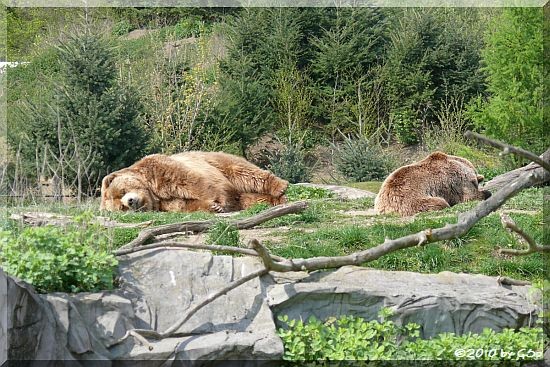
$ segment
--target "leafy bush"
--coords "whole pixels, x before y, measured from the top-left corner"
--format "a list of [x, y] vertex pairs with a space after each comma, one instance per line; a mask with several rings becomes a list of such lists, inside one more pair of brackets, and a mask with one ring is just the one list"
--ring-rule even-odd
[[[525, 353], [525, 359], [535, 360], [542, 358], [543, 342], [543, 332], [541, 328], [522, 328], [517, 332], [511, 329], [506, 329], [499, 333], [486, 329], [479, 335], [469, 333], [458, 337], [452, 333], [445, 333], [428, 340], [419, 339], [419, 325], [412, 322], [402, 327], [386, 319], [393, 312], [383, 308], [378, 315], [381, 320], [366, 321], [360, 317], [343, 316], [338, 319], [332, 318], [323, 323], [312, 316], [306, 324], [300, 320], [289, 320], [287, 316], [279, 317], [279, 320], [286, 324], [288, 328], [280, 328], [277, 333], [282, 339], [285, 346], [284, 359], [289, 361], [350, 360], [416, 360], [430, 360], [434, 359], [443, 360], [469, 359], [484, 360], [516, 360], [521, 350]], [[483, 355], [475, 354], [479, 351], [486, 351]], [[527, 353], [530, 349], [533, 353]]]
[[321, 188], [315, 187], [309, 187], [301, 185], [289, 185], [289, 186], [285, 194], [286, 194], [288, 201], [292, 202], [293, 201], [305, 200], [316, 199], [330, 198], [335, 196], [333, 192]]
[[377, 146], [364, 138], [354, 139], [346, 137], [343, 143], [339, 146], [335, 146], [335, 165], [338, 171], [348, 178], [358, 182], [384, 179], [394, 166], [392, 159]]
[[112, 288], [114, 272], [117, 262], [116, 258], [108, 251], [108, 239], [97, 226], [86, 223], [86, 215], [80, 217], [80, 225], [63, 229], [50, 226], [25, 228], [19, 235], [14, 229], [0, 231], [0, 264], [5, 271], [30, 283], [40, 292], [48, 292], [61, 291], [70, 292], [93, 291]]
[[289, 181], [290, 183], [307, 182], [311, 176], [311, 170], [306, 161], [306, 154], [300, 143], [290, 142], [284, 145], [280, 150], [271, 153], [267, 157], [269, 162], [268, 167], [274, 174]]
[[232, 246], [239, 247], [241, 243], [240, 235], [236, 227], [224, 221], [219, 221], [210, 228], [207, 234], [205, 242], [208, 244], [215, 245]]
[[129, 21], [125, 19], [123, 19], [114, 25], [112, 30], [112, 34], [118, 36], [120, 36], [128, 34], [132, 29], [132, 27]]

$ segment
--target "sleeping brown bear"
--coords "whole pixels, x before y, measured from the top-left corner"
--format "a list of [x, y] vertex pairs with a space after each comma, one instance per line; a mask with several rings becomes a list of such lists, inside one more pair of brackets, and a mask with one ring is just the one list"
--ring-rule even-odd
[[483, 176], [477, 174], [471, 162], [463, 158], [446, 154], [442, 152], [434, 152], [424, 159], [418, 162], [400, 168], [391, 173], [384, 182], [375, 200], [375, 208], [379, 214], [396, 212], [402, 216], [409, 216], [421, 212], [443, 209], [464, 201], [475, 200], [484, 200], [491, 196], [490, 191], [479, 190], [479, 183], [483, 180]]
[[131, 166], [112, 173], [103, 178], [101, 190], [101, 209], [112, 211], [126, 210], [191, 212], [196, 211], [227, 212], [245, 209], [254, 204], [261, 202], [276, 205], [286, 202], [285, 191], [288, 186], [288, 182], [250, 163], [243, 158], [220, 152], [207, 152], [191, 151], [170, 156], [158, 154], [148, 155]]

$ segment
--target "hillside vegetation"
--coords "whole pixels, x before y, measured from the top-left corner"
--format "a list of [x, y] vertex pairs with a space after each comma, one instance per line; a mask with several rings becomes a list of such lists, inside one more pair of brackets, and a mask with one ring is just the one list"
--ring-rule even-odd
[[8, 8], [8, 61], [25, 61], [29, 64], [8, 69], [8, 141], [10, 156], [7, 181], [16, 195], [25, 195], [39, 178], [58, 177], [56, 191], [69, 188], [83, 195], [96, 195], [99, 179], [107, 172], [126, 166], [149, 152], [173, 153], [191, 149], [218, 150], [239, 154], [291, 181], [363, 181], [383, 179], [390, 170], [436, 149], [470, 158], [488, 178], [523, 163], [517, 160], [502, 161], [489, 151], [463, 141], [464, 129], [474, 129], [540, 153], [545, 150], [542, 115], [542, 9], [364, 8], [209, 9], [189, 8], [107, 8], [89, 9]]

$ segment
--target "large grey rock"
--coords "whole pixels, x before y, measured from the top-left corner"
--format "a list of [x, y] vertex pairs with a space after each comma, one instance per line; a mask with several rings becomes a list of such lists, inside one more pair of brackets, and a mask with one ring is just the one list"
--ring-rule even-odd
[[345, 267], [337, 270], [311, 273], [274, 273], [249, 282], [219, 298], [193, 316], [173, 337], [161, 340], [150, 340], [152, 350], [130, 337], [120, 344], [113, 344], [130, 329], [137, 328], [163, 331], [176, 322], [189, 307], [230, 282], [254, 271], [261, 266], [259, 259], [247, 257], [214, 256], [209, 252], [157, 249], [128, 255], [120, 260], [120, 288], [110, 292], [71, 294], [57, 293], [38, 295], [30, 285], [0, 273], [0, 301], [0, 311], [5, 311], [7, 318], [0, 318], [0, 342], [10, 359], [130, 360], [151, 360], [150, 366], [168, 366], [174, 361], [193, 361], [192, 366], [209, 366], [216, 360], [249, 360], [254, 365], [262, 365], [281, 358], [283, 351], [282, 341], [276, 335], [275, 316], [286, 314], [293, 318], [307, 319], [311, 314], [321, 319], [346, 314], [352, 314], [374, 320], [381, 307], [393, 307], [398, 323], [417, 322], [423, 327], [423, 336], [428, 337], [441, 332], [479, 332], [485, 327], [499, 330], [505, 327], [515, 328], [534, 323], [538, 309], [529, 287], [500, 287], [493, 277], [447, 273], [429, 275], [404, 272], [393, 272], [354, 267]]
[[538, 296], [525, 286], [500, 286], [494, 277], [444, 272], [437, 274], [422, 274], [410, 272], [384, 271], [351, 266], [347, 266], [333, 271], [316, 272], [310, 275], [302, 274], [289, 279], [285, 276], [275, 276], [276, 283], [268, 288], [268, 302], [275, 315], [287, 315], [291, 318], [299, 318], [306, 319], [311, 316], [321, 319], [342, 315], [353, 315], [376, 320], [378, 311], [383, 307], [391, 307], [395, 313], [395, 321], [402, 324], [414, 322], [422, 326], [423, 337], [432, 337], [443, 332], [452, 332], [458, 334], [470, 332], [479, 333], [486, 327], [498, 331], [504, 328], [518, 328], [524, 326], [533, 326], [540, 308], [536, 304]]
[[331, 191], [340, 199], [350, 200], [364, 198], [375, 198], [376, 194], [372, 192], [355, 188], [344, 186], [324, 184], [303, 183], [299, 183], [295, 185], [299, 185], [307, 187], [320, 188]]

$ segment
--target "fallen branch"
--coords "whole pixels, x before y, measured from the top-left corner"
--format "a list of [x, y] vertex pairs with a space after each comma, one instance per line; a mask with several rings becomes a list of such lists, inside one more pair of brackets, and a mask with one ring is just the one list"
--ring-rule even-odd
[[[197, 243], [197, 244], [177, 242], [175, 241], [163, 241], [157, 243], [115, 251], [115, 256], [121, 256], [141, 251], [158, 248], [191, 249], [218, 251], [223, 251], [230, 252], [252, 256], [258, 256], [258, 254], [255, 250], [251, 249], [219, 245], [210, 245]], [[274, 261], [281, 261], [285, 258], [273, 255], [272, 254], [271, 257]]]
[[537, 164], [542, 167], [547, 171], [550, 172], [550, 163], [546, 161], [540, 157], [528, 151], [521, 148], [515, 147], [493, 139], [487, 137], [477, 133], [471, 131], [467, 131], [464, 135], [468, 138], [476, 139], [486, 144], [494, 147], [503, 149], [502, 155], [505, 155], [513, 153]]
[[534, 239], [528, 234], [521, 229], [507, 214], [501, 213], [500, 215], [502, 226], [506, 229], [513, 233], [517, 234], [521, 242], [527, 243], [528, 248], [524, 250], [508, 249], [499, 249], [499, 253], [503, 254], [516, 256], [527, 255], [537, 252], [550, 252], [550, 246], [544, 246], [538, 245]]
[[[140, 232], [137, 238], [119, 249], [120, 251], [144, 245], [155, 238], [155, 236], [176, 232], [187, 232], [198, 233], [206, 231], [216, 223], [213, 219], [206, 221], [191, 221], [179, 223], [168, 224], [146, 229]], [[251, 217], [243, 219], [230, 221], [229, 224], [234, 226], [238, 229], [246, 229], [251, 228], [267, 221], [281, 216], [300, 212], [306, 209], [308, 205], [306, 201], [293, 202], [295, 203], [278, 205]]]
[[[26, 225], [37, 226], [51, 225], [58, 226], [66, 226], [72, 224], [78, 224], [73, 217], [54, 213], [38, 212], [25, 212], [27, 213], [14, 214], [10, 215], [10, 219], [21, 221]], [[107, 228], [143, 228], [152, 224], [152, 221], [148, 221], [139, 223], [122, 223], [111, 220], [105, 217], [94, 217], [91, 222]]]
[[502, 286], [503, 285], [509, 285], [522, 286], [531, 285], [531, 282], [527, 281], [518, 280], [506, 277], [499, 276], [497, 279], [497, 283]]

